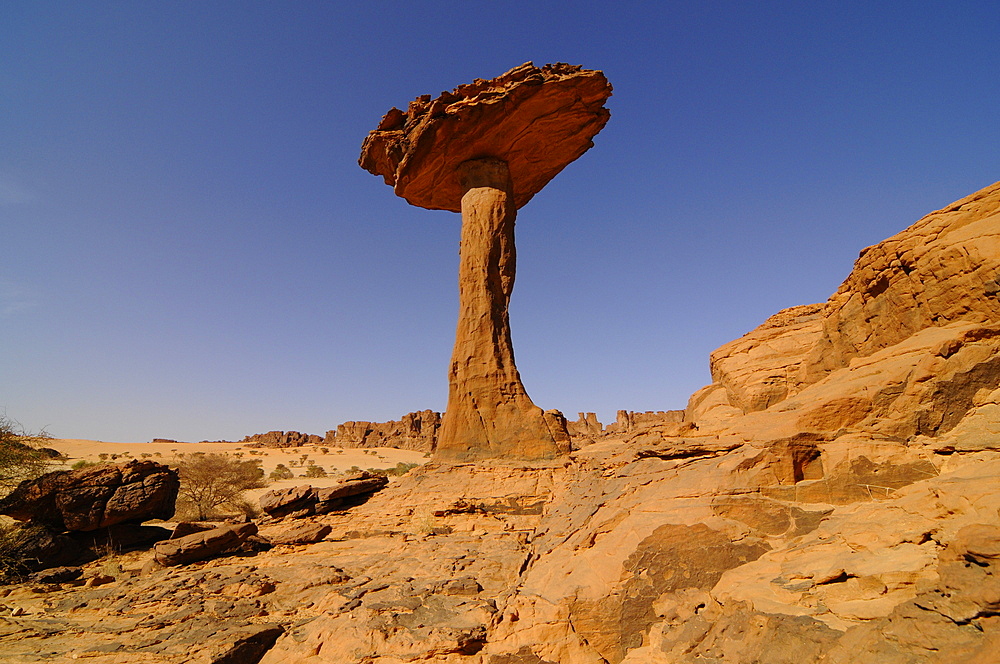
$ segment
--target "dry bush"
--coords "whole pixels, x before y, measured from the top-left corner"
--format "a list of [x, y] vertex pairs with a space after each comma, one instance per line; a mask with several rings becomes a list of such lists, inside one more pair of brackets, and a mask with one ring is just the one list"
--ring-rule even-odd
[[47, 471], [50, 460], [39, 448], [51, 438], [44, 431], [34, 434], [24, 431], [20, 424], [2, 414], [0, 418], [0, 496], [6, 495], [22, 481], [35, 478]]
[[177, 509], [180, 516], [189, 511], [196, 520], [204, 520], [214, 516], [218, 508], [225, 507], [243, 512], [247, 503], [243, 498], [243, 491], [265, 487], [264, 471], [257, 460], [244, 461], [230, 458], [226, 455], [196, 453], [181, 460], [177, 465], [181, 482]]

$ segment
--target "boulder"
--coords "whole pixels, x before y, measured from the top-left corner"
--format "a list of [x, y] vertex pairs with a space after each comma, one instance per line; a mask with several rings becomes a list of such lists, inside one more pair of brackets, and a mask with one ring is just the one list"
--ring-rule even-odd
[[386, 476], [366, 471], [361, 471], [347, 477], [337, 484], [329, 487], [315, 488], [310, 485], [304, 485], [266, 492], [260, 499], [261, 508], [270, 516], [277, 518], [288, 516], [306, 516], [326, 513], [345, 507], [349, 499], [368, 495], [384, 488], [389, 482]]
[[23, 481], [11, 494], [0, 500], [0, 513], [21, 521], [43, 524], [57, 531], [90, 531], [126, 522], [140, 522], [151, 519], [167, 519], [172, 516], [179, 486], [178, 472], [154, 461], [132, 461], [125, 464], [92, 466], [83, 469], [48, 473], [36, 479]]
[[81, 567], [65, 566], [48, 569], [34, 573], [28, 579], [28, 581], [36, 583], [57, 584], [70, 582], [80, 578], [84, 572]]
[[274, 534], [268, 534], [267, 539], [274, 544], [308, 544], [318, 542], [327, 536], [332, 530], [331, 526], [325, 524], [311, 523], [302, 523]]
[[294, 487], [269, 491], [261, 496], [260, 503], [262, 510], [272, 517], [281, 517], [300, 512], [307, 511], [316, 501], [311, 485], [302, 485]]
[[157, 563], [166, 566], [182, 565], [205, 559], [236, 548], [252, 535], [256, 534], [258, 530], [257, 525], [251, 522], [243, 524], [222, 526], [208, 531], [199, 532], [176, 539], [171, 539], [160, 542], [154, 546], [154, 558]]

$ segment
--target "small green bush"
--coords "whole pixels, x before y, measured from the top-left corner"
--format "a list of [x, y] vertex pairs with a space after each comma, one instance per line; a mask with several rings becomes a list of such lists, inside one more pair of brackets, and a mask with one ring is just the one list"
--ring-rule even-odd
[[321, 466], [315, 465], [311, 465], [307, 467], [305, 474], [301, 477], [314, 478], [327, 477], [327, 471]]
[[294, 476], [291, 470], [283, 464], [278, 464], [269, 476], [271, 480], [281, 480], [292, 479]]

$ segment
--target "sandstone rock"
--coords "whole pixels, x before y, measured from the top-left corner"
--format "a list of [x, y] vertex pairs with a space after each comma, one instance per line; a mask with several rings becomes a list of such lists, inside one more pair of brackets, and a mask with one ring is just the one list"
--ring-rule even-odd
[[317, 542], [323, 539], [332, 531], [332, 527], [326, 524], [312, 523], [303, 523], [288, 529], [284, 530], [278, 533], [268, 533], [267, 539], [274, 544], [309, 544]]
[[18, 520], [44, 524], [56, 530], [89, 531], [126, 522], [139, 522], [151, 519], [166, 519], [172, 517], [179, 484], [177, 472], [165, 466], [151, 461], [132, 461], [121, 465], [101, 465], [70, 471], [57, 471], [21, 483], [11, 494], [0, 500], [0, 512]]
[[464, 192], [454, 170], [460, 163], [487, 155], [507, 160], [516, 187], [512, 203], [519, 209], [567, 165], [593, 146], [591, 139], [603, 128], [611, 114], [603, 106], [612, 90], [602, 72], [559, 63], [536, 67], [528, 62], [490, 80], [477, 79], [433, 100], [427, 94], [410, 103], [405, 113], [392, 108], [365, 140], [359, 164], [373, 174], [379, 175], [413, 206], [460, 212]]
[[822, 336], [824, 304], [815, 304], [794, 307], [780, 311], [749, 333], [715, 350], [710, 357], [710, 368], [713, 380], [725, 388], [729, 403], [746, 413], [763, 410], [800, 391], [805, 381], [802, 375], [806, 355]]
[[430, 410], [408, 413], [400, 420], [381, 423], [358, 421], [349, 421], [338, 426], [336, 430], [327, 431], [324, 441], [326, 445], [348, 448], [389, 447], [427, 452], [434, 450], [441, 421], [441, 414]]
[[335, 485], [329, 487], [315, 488], [310, 485], [304, 485], [266, 492], [260, 499], [261, 508], [270, 516], [277, 518], [288, 516], [306, 516], [326, 513], [347, 506], [348, 499], [362, 497], [381, 490], [389, 483], [386, 476], [366, 471], [361, 471], [343, 479]]
[[295, 431], [273, 431], [265, 433], [250, 435], [243, 438], [241, 442], [248, 443], [246, 447], [261, 447], [280, 448], [297, 447], [307, 445], [318, 445], [324, 442], [322, 437], [316, 435], [306, 434]]
[[54, 584], [65, 583], [76, 580], [82, 576], [83, 570], [79, 567], [56, 567], [31, 574], [27, 581], [38, 583], [43, 583]]
[[975, 323], [1000, 320], [1000, 303], [996, 278], [1000, 265], [1000, 183], [996, 183], [923, 218], [902, 232], [862, 252], [849, 276], [825, 306], [822, 338], [810, 352], [807, 361], [807, 379], [813, 379], [835, 368], [845, 366], [854, 357], [863, 357], [893, 345], [924, 328], [962, 321]]
[[256, 534], [258, 529], [253, 522], [244, 524], [224, 526], [174, 539], [162, 541], [154, 547], [155, 559], [159, 564], [166, 566], [183, 565], [211, 557], [235, 548], [250, 536]]
[[499, 159], [482, 159], [468, 166], [468, 190], [463, 199], [463, 217], [459, 267], [459, 320], [449, 373], [449, 397], [435, 452], [437, 458], [461, 461], [478, 458], [501, 457], [536, 459], [550, 458], [569, 451], [570, 441], [561, 418], [549, 418], [531, 400], [523, 386], [515, 365], [508, 318], [508, 306], [514, 282], [514, 225], [515, 209], [511, 196], [513, 185], [505, 162]]
[[567, 422], [567, 431], [571, 437], [575, 438], [590, 437], [599, 437], [604, 431], [603, 425], [598, 421], [595, 413], [587, 412], [589, 413], [580, 412], [578, 415], [578, 420], [574, 422]]
[[192, 534], [216, 528], [216, 524], [204, 522], [185, 522], [178, 522], [169, 536], [169, 539], [177, 539]]
[[260, 501], [261, 509], [273, 517], [282, 517], [293, 513], [307, 511], [316, 501], [310, 484], [269, 491], [261, 496]]
[[548, 459], [571, 450], [564, 417], [554, 412], [543, 413], [528, 397], [515, 366], [509, 326], [508, 307], [515, 276], [514, 224], [516, 212], [554, 176], [593, 145], [592, 140], [611, 116], [604, 105], [612, 90], [602, 73], [560, 63], [539, 68], [527, 63], [495, 78], [461, 86], [431, 102], [429, 94], [412, 102], [405, 113], [393, 108], [363, 143], [360, 166], [379, 176], [412, 205], [462, 212], [459, 279], [459, 322], [449, 375], [449, 399], [436, 447], [438, 458], [456, 460], [490, 457]]

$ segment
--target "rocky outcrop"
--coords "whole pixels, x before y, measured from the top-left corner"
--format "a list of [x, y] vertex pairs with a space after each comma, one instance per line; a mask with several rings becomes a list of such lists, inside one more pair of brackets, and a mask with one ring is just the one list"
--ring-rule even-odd
[[91, 531], [127, 522], [136, 523], [152, 519], [168, 519], [173, 515], [179, 484], [178, 473], [164, 465], [150, 461], [132, 461], [126, 464], [94, 466], [77, 470], [51, 472], [36, 479], [23, 482], [10, 494], [0, 501], [0, 513], [21, 521], [44, 525], [56, 531]]
[[438, 458], [455, 461], [482, 458], [548, 459], [571, 450], [564, 417], [556, 411], [543, 411], [530, 400], [515, 365], [507, 310], [515, 278], [514, 228], [516, 212], [568, 164], [586, 152], [611, 115], [604, 105], [612, 90], [603, 73], [561, 63], [538, 68], [527, 62], [491, 80], [478, 79], [432, 101], [429, 95], [411, 101], [405, 113], [393, 107], [365, 140], [358, 164], [393, 187], [396, 194], [421, 207], [462, 212], [459, 276], [459, 318], [449, 374], [449, 397], [435, 452]]
[[434, 450], [441, 421], [441, 414], [430, 410], [425, 410], [407, 414], [399, 420], [380, 423], [360, 421], [348, 421], [340, 425], [334, 430], [327, 431], [324, 441], [326, 445], [347, 448], [391, 447], [401, 449], [429, 452]]
[[343, 508], [349, 504], [348, 499], [355, 499], [369, 495], [382, 489], [389, 483], [386, 476], [365, 471], [361, 471], [346, 477], [335, 485], [327, 487], [315, 488], [310, 485], [305, 485], [270, 491], [261, 496], [260, 501], [261, 509], [272, 517], [278, 518], [287, 516], [300, 517], [326, 513]]
[[252, 522], [240, 524], [226, 525], [180, 537], [159, 542], [154, 547], [154, 560], [161, 565], [168, 566], [182, 565], [206, 559], [236, 548], [249, 537], [258, 532], [258, 527]]
[[257, 447], [280, 448], [298, 447], [306, 445], [319, 445], [324, 442], [322, 437], [316, 435], [306, 434], [295, 431], [272, 431], [267, 433], [248, 435], [239, 442], [247, 443], [246, 447]]
[[611, 114], [603, 105], [611, 94], [611, 86], [602, 72], [562, 63], [549, 64], [539, 68], [528, 62], [490, 80], [478, 79], [432, 99], [426, 94], [410, 102], [405, 112], [393, 107], [365, 140], [359, 161], [362, 168], [382, 177], [399, 195], [418, 207], [461, 212], [461, 200], [465, 192], [455, 170], [460, 163], [486, 156], [504, 159], [517, 186], [512, 202], [516, 209], [523, 206], [560, 171], [594, 145], [591, 140], [606, 124]]
[[598, 421], [595, 413], [589, 412], [579, 412], [577, 421], [567, 421], [567, 431], [574, 441], [579, 438], [596, 438], [603, 434], [604, 428], [602, 424]]

